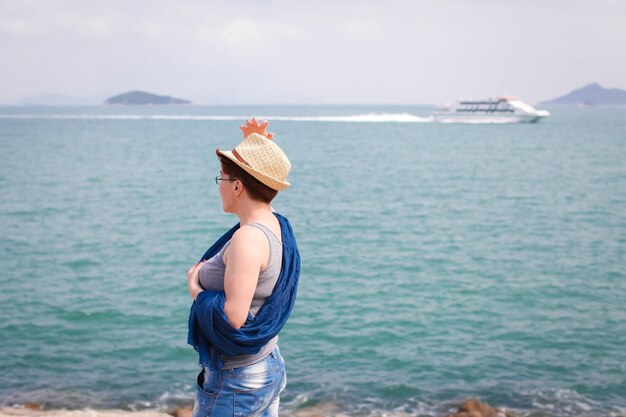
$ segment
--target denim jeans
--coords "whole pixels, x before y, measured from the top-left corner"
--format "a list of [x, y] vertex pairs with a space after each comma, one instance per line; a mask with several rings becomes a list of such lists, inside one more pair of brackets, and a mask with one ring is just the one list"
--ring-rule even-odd
[[230, 369], [212, 369], [205, 367], [197, 377], [196, 398], [193, 408], [192, 417], [278, 417], [279, 396], [286, 386], [286, 377], [283, 359], [277, 345], [273, 352], [260, 361], [251, 365]]

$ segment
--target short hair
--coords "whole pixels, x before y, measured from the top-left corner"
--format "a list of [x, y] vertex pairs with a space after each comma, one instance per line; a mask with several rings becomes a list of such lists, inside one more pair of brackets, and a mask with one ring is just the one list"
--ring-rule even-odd
[[221, 154], [217, 154], [221, 164], [222, 171], [232, 177], [240, 179], [242, 181], [243, 185], [250, 196], [254, 200], [263, 202], [269, 204], [277, 195], [278, 191], [273, 189], [262, 183], [247, 172], [230, 159]]

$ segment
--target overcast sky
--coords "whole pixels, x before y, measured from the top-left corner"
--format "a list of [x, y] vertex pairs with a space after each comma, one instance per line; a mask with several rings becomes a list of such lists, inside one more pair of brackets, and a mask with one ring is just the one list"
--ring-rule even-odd
[[11, 103], [26, 97], [52, 93], [99, 100], [131, 90], [143, 90], [192, 100], [195, 104], [362, 103], [400, 104], [441, 103], [462, 97], [486, 97], [507, 92], [533, 103], [560, 95], [591, 82], [626, 89], [626, 0], [565, 1], [536, 0], [322, 1], [291, 1], [93, 0], [0, 0], [0, 103]]

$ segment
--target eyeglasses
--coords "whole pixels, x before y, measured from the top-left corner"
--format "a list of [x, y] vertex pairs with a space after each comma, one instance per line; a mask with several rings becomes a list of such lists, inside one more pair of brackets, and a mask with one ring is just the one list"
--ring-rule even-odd
[[219, 185], [220, 183], [220, 181], [234, 181], [239, 180], [243, 182], [240, 178], [225, 178], [218, 176], [216, 176], [215, 179], [216, 184]]

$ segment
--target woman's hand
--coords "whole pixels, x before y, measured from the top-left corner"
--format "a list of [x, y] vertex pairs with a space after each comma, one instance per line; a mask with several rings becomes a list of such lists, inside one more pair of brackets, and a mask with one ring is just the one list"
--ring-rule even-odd
[[196, 264], [189, 268], [187, 272], [188, 283], [188, 287], [191, 297], [195, 300], [199, 292], [203, 291], [202, 287], [200, 286], [199, 279], [198, 275], [200, 267], [202, 266], [205, 261]]
[[253, 133], [257, 133], [267, 138], [268, 139], [272, 139], [274, 135], [270, 132], [267, 132], [266, 128], [269, 126], [269, 122], [266, 120], [259, 124], [256, 118], [253, 117], [251, 120], [246, 120], [245, 125], [241, 125], [240, 128], [243, 131], [244, 139], [248, 136]]

